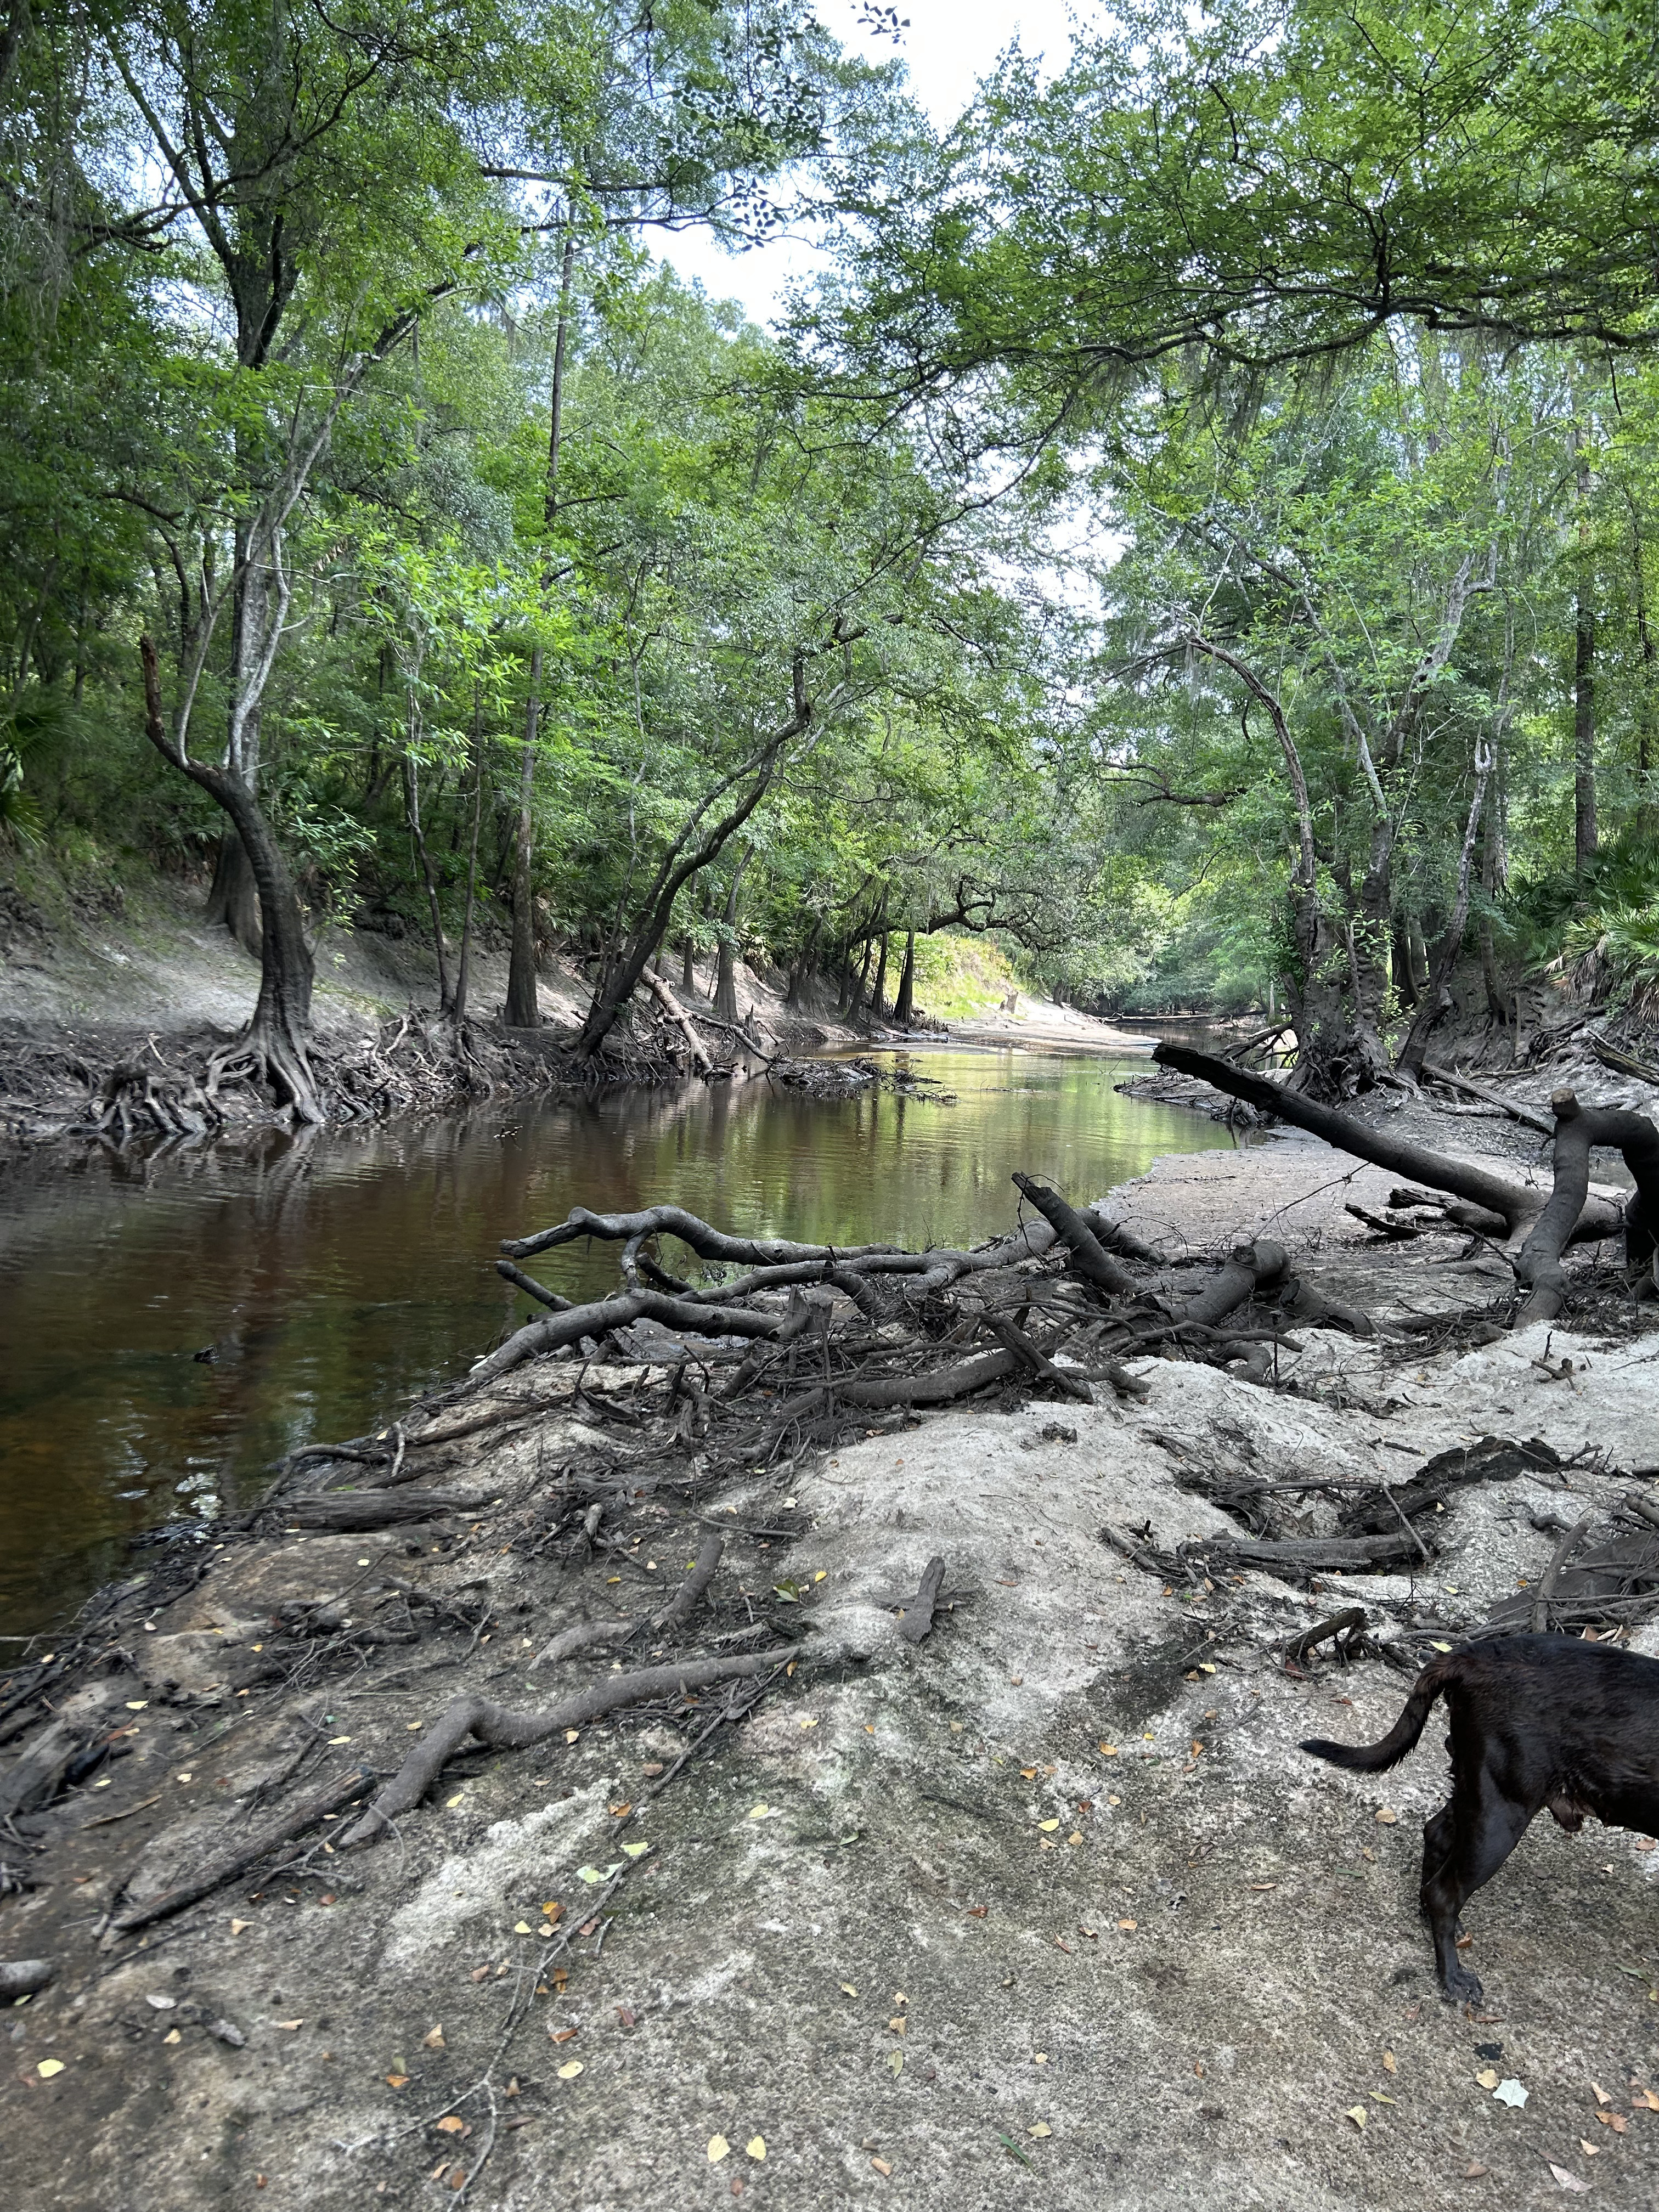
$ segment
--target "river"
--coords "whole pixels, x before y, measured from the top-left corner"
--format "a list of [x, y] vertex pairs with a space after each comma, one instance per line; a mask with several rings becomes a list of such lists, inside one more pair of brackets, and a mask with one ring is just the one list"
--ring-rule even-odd
[[[562, 1220], [574, 1203], [611, 1211], [672, 1200], [732, 1231], [821, 1242], [975, 1243], [1009, 1228], [1016, 1213], [1012, 1170], [1035, 1172], [1086, 1200], [1141, 1173], [1158, 1154], [1229, 1146], [1228, 1133], [1205, 1116], [1121, 1097], [1112, 1085], [1146, 1063], [1022, 1051], [944, 1048], [912, 1056], [955, 1103], [878, 1091], [828, 1102], [761, 1081], [483, 1108], [456, 1117], [258, 1137], [161, 1155], [55, 1147], [0, 1168], [0, 1626], [14, 1638], [56, 1624], [120, 1568], [135, 1534], [236, 1509], [257, 1496], [275, 1459], [303, 1443], [355, 1434], [466, 1364], [530, 1310], [492, 1271], [498, 1241]], [[537, 1262], [544, 1279], [571, 1296], [616, 1285], [616, 1248], [576, 1246]]]

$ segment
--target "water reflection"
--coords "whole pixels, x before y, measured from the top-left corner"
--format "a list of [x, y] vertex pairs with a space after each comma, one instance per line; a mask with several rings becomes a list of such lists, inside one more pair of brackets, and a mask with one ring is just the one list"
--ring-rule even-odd
[[[274, 1458], [307, 1440], [353, 1433], [476, 1355], [528, 1309], [490, 1267], [498, 1240], [562, 1218], [574, 1202], [611, 1211], [671, 1199], [731, 1229], [819, 1241], [975, 1242], [1011, 1225], [1014, 1167], [1045, 1175], [1073, 1193], [1094, 1196], [1142, 1170], [1157, 1153], [1226, 1146], [1226, 1133], [1200, 1116], [1117, 1097], [1123, 1064], [1071, 1056], [941, 1050], [919, 1058], [917, 1069], [957, 1094], [951, 1107], [884, 1093], [829, 1103], [757, 1082], [487, 1110], [441, 1120], [276, 1136], [158, 1156], [61, 1150], [0, 1168], [0, 1616], [10, 1633], [51, 1623], [120, 1565], [125, 1540], [136, 1530], [236, 1505], [255, 1492]], [[546, 1278], [572, 1296], [615, 1284], [615, 1249], [574, 1247], [538, 1262]]]

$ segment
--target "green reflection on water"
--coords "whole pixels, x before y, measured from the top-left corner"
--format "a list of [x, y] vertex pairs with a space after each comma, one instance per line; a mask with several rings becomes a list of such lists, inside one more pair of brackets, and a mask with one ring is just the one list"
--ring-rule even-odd
[[[0, 1178], [0, 1620], [12, 1634], [51, 1624], [119, 1567], [126, 1537], [169, 1519], [229, 1510], [256, 1495], [273, 1460], [303, 1442], [354, 1434], [465, 1364], [528, 1309], [492, 1272], [498, 1239], [561, 1220], [574, 1203], [608, 1212], [671, 1200], [732, 1231], [820, 1242], [974, 1243], [1007, 1230], [1016, 1218], [1011, 1171], [1025, 1169], [1086, 1200], [1143, 1171], [1158, 1153], [1225, 1147], [1230, 1137], [1207, 1118], [1118, 1097], [1112, 1083], [1144, 1062], [944, 1049], [915, 1056], [916, 1069], [956, 1095], [953, 1106], [879, 1093], [828, 1103], [760, 1081], [484, 1111], [438, 1121], [282, 1136], [149, 1159], [90, 1152], [11, 1164]], [[570, 1295], [601, 1292], [617, 1283], [615, 1247], [577, 1245], [533, 1263], [544, 1279]]]

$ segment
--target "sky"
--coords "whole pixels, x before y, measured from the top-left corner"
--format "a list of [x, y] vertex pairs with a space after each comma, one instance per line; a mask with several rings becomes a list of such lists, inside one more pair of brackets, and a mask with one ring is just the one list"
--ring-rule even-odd
[[[899, 13], [910, 18], [896, 54], [908, 66], [911, 89], [938, 126], [950, 125], [969, 102], [976, 84], [1017, 35], [1026, 52], [1043, 56], [1050, 71], [1063, 65], [1071, 48], [1069, 0], [1015, 0], [1013, 6], [994, 4], [994, 0], [899, 0]], [[704, 231], [667, 237], [658, 246], [659, 256], [684, 277], [699, 279], [712, 297], [737, 299], [754, 321], [768, 323], [792, 278], [811, 272], [820, 258], [809, 239], [787, 236], [743, 254], [728, 254]], [[860, 26], [850, 0], [820, 0], [818, 16], [849, 51], [885, 63], [896, 52], [889, 41], [872, 40]], [[1079, 0], [1079, 12], [1087, 12], [1087, 0]]]

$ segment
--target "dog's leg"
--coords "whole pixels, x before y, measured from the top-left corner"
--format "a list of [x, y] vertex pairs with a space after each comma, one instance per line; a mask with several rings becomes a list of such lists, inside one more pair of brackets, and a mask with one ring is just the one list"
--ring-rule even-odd
[[1532, 1817], [1531, 1809], [1499, 1794], [1483, 1769], [1478, 1769], [1466, 1779], [1461, 1778], [1452, 1802], [1425, 1826], [1422, 1907], [1433, 1934], [1437, 1975], [1448, 2002], [1478, 2002], [1483, 1995], [1481, 1984], [1460, 1960], [1456, 1947], [1457, 1917], [1464, 1903], [1498, 1870], [1525, 1832]]

